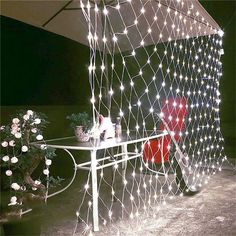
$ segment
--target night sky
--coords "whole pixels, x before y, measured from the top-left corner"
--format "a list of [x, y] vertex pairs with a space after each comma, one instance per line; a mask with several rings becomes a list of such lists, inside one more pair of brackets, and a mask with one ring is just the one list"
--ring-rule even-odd
[[[1, 106], [7, 106], [30, 105], [75, 105], [83, 104], [88, 100], [89, 86], [87, 78], [87, 68], [86, 63], [89, 56], [89, 49], [81, 44], [65, 38], [25, 24], [5, 17], [1, 17]], [[236, 71], [235, 67], [236, 63], [236, 1], [208, 1], [200, 1], [205, 8], [221, 27], [225, 33], [224, 38], [224, 46], [225, 54], [222, 59], [223, 65], [223, 76], [221, 80], [221, 88], [222, 100], [221, 109], [222, 127], [223, 133], [226, 139], [226, 144], [230, 145], [233, 150], [235, 157], [236, 135], [236, 100], [235, 96], [236, 88]]]

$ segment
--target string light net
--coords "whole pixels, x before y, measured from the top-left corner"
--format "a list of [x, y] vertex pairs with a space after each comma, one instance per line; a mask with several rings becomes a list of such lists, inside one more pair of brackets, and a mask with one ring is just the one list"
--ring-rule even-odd
[[[223, 33], [211, 17], [206, 13], [197, 1], [165, 0], [167, 1], [141, 0], [87, 1], [83, 0], [80, 4], [88, 28], [87, 43], [90, 47], [90, 61], [88, 67], [91, 90], [91, 100], [94, 122], [96, 122], [99, 114], [110, 117], [115, 124], [116, 117], [121, 117], [122, 135], [132, 140], [154, 136], [159, 132], [168, 132], [164, 137], [145, 140], [128, 146], [128, 154], [126, 163], [120, 162], [122, 151], [120, 147], [107, 149], [98, 152], [98, 166], [113, 162], [112, 168], [101, 168], [98, 173], [99, 222], [104, 225], [124, 217], [139, 219], [146, 214], [151, 214], [155, 217], [160, 205], [166, 203], [168, 199], [192, 190], [196, 191], [204, 184], [208, 182], [210, 175], [221, 169], [221, 165], [226, 158], [223, 152], [223, 139], [220, 129], [219, 107], [220, 101], [219, 82], [222, 72], [220, 59], [222, 52], [222, 39]], [[77, 216], [80, 221], [84, 222], [88, 231], [91, 224], [92, 209], [91, 176], [89, 172], [78, 209]], [[128, 159], [132, 154], [134, 158]]]

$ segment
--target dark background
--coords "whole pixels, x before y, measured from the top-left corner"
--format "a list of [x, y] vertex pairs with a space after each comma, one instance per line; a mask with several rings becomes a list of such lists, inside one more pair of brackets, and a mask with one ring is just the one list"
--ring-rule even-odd
[[[86, 110], [89, 99], [87, 95], [89, 92], [89, 86], [87, 78], [87, 66], [85, 63], [89, 54], [89, 49], [81, 44], [65, 38], [25, 24], [5, 17], [1, 17], [1, 116], [2, 122], [6, 121], [10, 113], [20, 106], [34, 107], [42, 107], [38, 110], [51, 110], [50, 106], [56, 106], [61, 108], [52, 116], [57, 117], [57, 123], [54, 122], [54, 127], [58, 126], [59, 122], [65, 122], [66, 110], [70, 113], [70, 111], [74, 111], [76, 106], [82, 107]], [[222, 97], [221, 110], [221, 126], [225, 141], [226, 152], [231, 158], [236, 157], [236, 100], [235, 96], [236, 86], [236, 71], [235, 67], [236, 63], [236, 1], [211, 1], [201, 1], [202, 4], [224, 31], [224, 47], [225, 53], [222, 59], [223, 65], [223, 74], [220, 87]], [[58, 116], [63, 117], [63, 119], [59, 120]]]

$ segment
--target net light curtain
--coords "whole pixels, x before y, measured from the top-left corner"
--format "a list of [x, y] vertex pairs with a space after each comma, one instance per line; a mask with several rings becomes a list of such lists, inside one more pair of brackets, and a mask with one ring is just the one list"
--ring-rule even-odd
[[[155, 216], [157, 207], [175, 195], [182, 194], [185, 188], [181, 183], [182, 176], [178, 176], [178, 168], [173, 157], [176, 143], [185, 157], [191, 173], [187, 186], [201, 187], [207, 183], [210, 175], [221, 169], [221, 164], [226, 158], [223, 151], [223, 139], [220, 129], [219, 107], [220, 101], [219, 82], [222, 75], [222, 66], [220, 59], [222, 52], [222, 39], [223, 33], [214, 21], [196, 1], [167, 0], [163, 1], [147, 0], [115, 0], [113, 1], [80, 1], [80, 5], [88, 27], [87, 41], [90, 48], [89, 80], [91, 85], [91, 102], [95, 121], [99, 113], [110, 117], [115, 122], [115, 117], [121, 117], [123, 133], [132, 139], [154, 135], [159, 130], [165, 130], [161, 117], [167, 122], [176, 142], [172, 142], [168, 136], [161, 140], [154, 140], [147, 143], [140, 143], [128, 148], [137, 153], [141, 153], [140, 158], [128, 162], [126, 177], [122, 179], [121, 166], [116, 165], [111, 176], [102, 169], [100, 176], [99, 203], [105, 210], [100, 212], [100, 219], [104, 224], [117, 218], [127, 216], [131, 218], [140, 218], [140, 212], [150, 213]], [[105, 197], [103, 187], [111, 194], [110, 202]], [[103, 155], [116, 156], [108, 150]], [[121, 179], [118, 183], [113, 179]], [[90, 200], [87, 207], [91, 207]], [[116, 153], [120, 151], [111, 150]]]

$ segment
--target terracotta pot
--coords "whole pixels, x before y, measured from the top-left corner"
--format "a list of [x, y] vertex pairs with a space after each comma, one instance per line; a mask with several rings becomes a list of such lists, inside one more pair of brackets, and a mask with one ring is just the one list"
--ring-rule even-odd
[[78, 141], [81, 142], [85, 142], [89, 141], [89, 134], [84, 131], [84, 127], [82, 126], [76, 126], [74, 132], [75, 130], [75, 135]]

